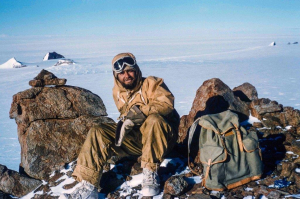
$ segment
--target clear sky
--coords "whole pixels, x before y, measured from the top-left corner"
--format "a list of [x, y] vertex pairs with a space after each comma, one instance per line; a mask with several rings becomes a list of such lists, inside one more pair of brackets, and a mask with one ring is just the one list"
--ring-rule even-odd
[[246, 0], [174, 0], [120, 0], [0, 0], [0, 37], [19, 36], [43, 36], [47, 35], [80, 36], [108, 36], [149, 37], [167, 37], [196, 36], [218, 34], [243, 34], [247, 35], [256, 34], [300, 34], [300, 0]]

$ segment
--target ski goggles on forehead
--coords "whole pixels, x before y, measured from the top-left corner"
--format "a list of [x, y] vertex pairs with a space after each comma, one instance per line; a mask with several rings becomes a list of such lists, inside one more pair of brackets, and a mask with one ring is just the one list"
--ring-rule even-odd
[[124, 71], [123, 70], [126, 64], [127, 65], [132, 66], [136, 64], [135, 58], [134, 60], [132, 57], [126, 56], [128, 57], [123, 57], [119, 59], [113, 63], [113, 70], [117, 73], [122, 72], [120, 71]]

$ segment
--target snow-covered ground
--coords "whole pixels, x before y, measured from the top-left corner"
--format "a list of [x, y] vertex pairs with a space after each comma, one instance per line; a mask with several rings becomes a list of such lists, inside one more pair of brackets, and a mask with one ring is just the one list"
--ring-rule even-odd
[[[20, 148], [17, 136], [17, 126], [14, 120], [9, 119], [9, 111], [13, 95], [30, 87], [27, 82], [32, 79], [43, 69], [51, 71], [58, 77], [67, 79], [67, 84], [85, 88], [99, 95], [103, 100], [107, 108], [108, 116], [116, 120], [118, 113], [113, 101], [112, 95], [113, 79], [110, 62], [113, 56], [121, 52], [132, 52], [136, 57], [144, 76], [152, 75], [162, 77], [175, 96], [175, 105], [180, 115], [188, 114], [197, 90], [205, 80], [215, 77], [219, 78], [232, 88], [246, 82], [253, 84], [256, 88], [260, 98], [265, 97], [277, 101], [285, 106], [290, 106], [300, 109], [300, 77], [300, 44], [287, 45], [288, 41], [292, 43], [300, 39], [292, 36], [266, 37], [221, 39], [147, 39], [126, 40], [122, 39], [76, 38], [30, 38], [12, 37], [0, 38], [0, 64], [4, 63], [12, 57], [28, 66], [23, 68], [0, 69], [0, 164], [6, 165], [10, 169], [17, 170], [20, 162]], [[73, 65], [53, 66], [58, 60], [42, 61], [45, 53], [54, 51], [77, 63]], [[276, 41], [276, 46], [268, 46], [272, 41]]]

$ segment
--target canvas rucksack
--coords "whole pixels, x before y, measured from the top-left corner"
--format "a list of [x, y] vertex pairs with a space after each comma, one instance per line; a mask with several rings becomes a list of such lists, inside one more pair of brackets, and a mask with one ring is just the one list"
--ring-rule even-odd
[[258, 180], [261, 176], [263, 172], [263, 167], [258, 140], [256, 132], [248, 132], [241, 126], [239, 126], [238, 116], [229, 110], [217, 114], [205, 115], [195, 120], [191, 127], [189, 132], [188, 151], [190, 154], [190, 147], [193, 135], [198, 124], [202, 127], [199, 136], [199, 141], [200, 161], [203, 165], [203, 185], [208, 189], [217, 191], [221, 191], [227, 189], [231, 189], [249, 182], [253, 180]]

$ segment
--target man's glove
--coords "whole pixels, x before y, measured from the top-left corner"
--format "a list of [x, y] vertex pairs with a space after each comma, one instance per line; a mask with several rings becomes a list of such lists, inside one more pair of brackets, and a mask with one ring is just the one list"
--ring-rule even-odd
[[139, 108], [139, 106], [134, 105], [129, 111], [126, 117], [126, 119], [130, 119], [135, 125], [142, 125], [146, 118], [146, 117]]
[[123, 140], [126, 134], [132, 130], [135, 124], [129, 119], [126, 119], [124, 122], [120, 120], [117, 125], [115, 141], [115, 145], [117, 146], [121, 146]]

